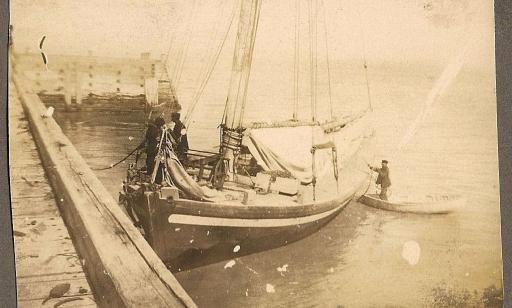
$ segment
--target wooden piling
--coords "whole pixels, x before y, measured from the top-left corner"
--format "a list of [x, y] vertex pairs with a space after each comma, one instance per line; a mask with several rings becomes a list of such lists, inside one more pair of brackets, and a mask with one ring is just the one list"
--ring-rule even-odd
[[77, 107], [80, 108], [80, 107], [82, 103], [82, 86], [83, 74], [79, 71], [77, 69], [76, 73], [75, 86], [75, 94]]
[[71, 108], [72, 94], [72, 84], [73, 86], [72, 77], [72, 73], [70, 65], [66, 65], [65, 71], [64, 84], [64, 90], [65, 92], [64, 97], [66, 106], [66, 110], [68, 110]]
[[114, 199], [91, 170], [52, 117], [42, 117], [46, 109], [37, 95], [26, 93], [20, 76], [13, 76], [24, 109], [30, 123], [31, 129], [46, 171], [59, 202], [60, 210], [80, 256], [85, 260], [84, 269], [91, 284], [98, 303], [101, 307], [196, 307], [196, 305], [148, 244]]

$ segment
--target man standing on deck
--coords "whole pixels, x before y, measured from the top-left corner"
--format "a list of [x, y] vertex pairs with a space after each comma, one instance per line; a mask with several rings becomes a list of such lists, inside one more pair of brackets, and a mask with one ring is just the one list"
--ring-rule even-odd
[[187, 153], [189, 149], [185, 126], [180, 120], [180, 114], [176, 112], [171, 114], [171, 121], [174, 122], [174, 126], [171, 132], [171, 134], [176, 143], [176, 153], [180, 162], [184, 163], [187, 159]]
[[150, 123], [147, 129], [146, 133], [145, 138], [137, 148], [137, 149], [141, 149], [146, 147], [146, 173], [150, 175], [153, 171], [155, 163], [155, 159], [158, 153], [158, 148], [161, 136], [162, 128], [165, 124], [165, 120], [161, 117], [157, 117], [154, 121], [154, 123]]
[[378, 178], [377, 176], [376, 184], [380, 184], [381, 188], [381, 191], [379, 196], [381, 200], [388, 200], [387, 195], [388, 186], [389, 188], [391, 185], [391, 183], [389, 175], [388, 161], [386, 160], [382, 160], [382, 164], [381, 168], [373, 167], [372, 166], [368, 164], [368, 167], [372, 170], [378, 173]]

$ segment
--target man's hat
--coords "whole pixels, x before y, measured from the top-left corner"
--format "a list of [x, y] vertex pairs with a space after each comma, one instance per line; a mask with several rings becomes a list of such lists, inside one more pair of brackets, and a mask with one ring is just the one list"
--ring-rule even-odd
[[165, 123], [165, 121], [163, 117], [160, 116], [156, 118], [154, 122], [155, 122], [155, 125], [159, 126], [163, 126]]
[[386, 160], [382, 160], [382, 163], [386, 163], [387, 165], [388, 161]]

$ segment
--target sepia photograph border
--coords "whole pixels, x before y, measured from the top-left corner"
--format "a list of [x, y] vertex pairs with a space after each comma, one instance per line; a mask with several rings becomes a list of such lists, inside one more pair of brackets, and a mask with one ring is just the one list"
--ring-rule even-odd
[[[512, 77], [512, 2], [508, 0], [495, 0], [495, 50], [496, 72], [497, 118], [498, 129], [501, 223], [502, 257], [503, 265], [504, 307], [512, 307], [512, 207]], [[8, 86], [7, 80], [8, 60], [8, 53], [9, 0], [0, 1], [0, 92], [0, 216], [0, 307], [17, 307], [13, 235], [10, 202], [8, 150], [8, 119], [7, 108]]]
[[505, 0], [495, 0], [494, 4], [495, 8], [495, 52], [496, 74], [497, 118], [498, 142], [499, 164], [500, 192], [501, 226], [504, 298], [503, 307], [512, 307], [512, 291], [511, 287], [512, 275], [512, 165], [512, 82], [512, 74], [512, 2]]
[[8, 143], [8, 114], [7, 109], [8, 87], [8, 28], [10, 20], [9, 1], [5, 0], [0, 1], [0, 88], [0, 190], [0, 289], [0, 307], [17, 307], [14, 246], [12, 224], [10, 200]]

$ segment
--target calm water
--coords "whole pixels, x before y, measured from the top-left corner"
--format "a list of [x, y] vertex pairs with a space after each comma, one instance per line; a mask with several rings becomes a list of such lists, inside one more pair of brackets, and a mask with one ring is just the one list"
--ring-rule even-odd
[[[377, 133], [375, 161], [391, 157], [392, 193], [406, 195], [458, 192], [467, 196], [467, 202], [461, 212], [439, 216], [419, 216], [381, 211], [353, 202], [340, 215], [324, 228], [306, 239], [284, 247], [239, 258], [233, 268], [223, 269], [227, 261], [177, 274], [178, 279], [200, 307], [395, 307], [400, 306], [409, 307], [430, 306], [434, 303], [470, 303], [463, 298], [465, 290], [478, 299], [489, 286], [501, 287], [501, 252], [494, 86], [492, 74], [463, 71], [449, 89], [437, 102], [430, 115], [402, 153], [395, 153], [396, 144], [419, 111], [440, 70], [432, 69], [422, 71], [412, 67], [381, 67], [369, 72], [373, 106], [378, 117], [375, 124]], [[139, 143], [143, 134], [142, 115], [94, 113], [74, 113], [56, 115], [64, 131], [91, 167], [103, 167], [119, 160]], [[193, 148], [210, 148], [218, 143], [218, 133], [215, 128], [221, 115], [226, 92], [225, 81], [219, 77], [206, 91], [204, 101], [197, 108], [189, 135], [189, 140]], [[256, 73], [253, 77], [261, 89], [250, 88], [248, 118], [285, 118], [291, 115], [281, 111], [290, 106], [291, 91], [280, 91], [279, 75], [271, 76], [265, 81]], [[360, 108], [366, 104], [366, 91], [360, 71], [353, 69], [349, 78], [347, 72], [336, 80], [334, 90], [336, 94], [335, 109], [338, 114], [346, 110]], [[116, 169], [96, 172], [98, 176], [116, 198], [120, 189], [126, 166], [122, 164]], [[417, 265], [410, 265], [402, 256], [403, 244], [409, 241], [416, 241], [422, 250]], [[179, 87], [182, 103], [186, 106], [195, 89], [191, 82]], [[287, 271], [281, 272], [276, 269], [287, 264]], [[279, 110], [266, 108], [280, 103]], [[271, 285], [276, 292], [267, 292], [267, 285]]]

